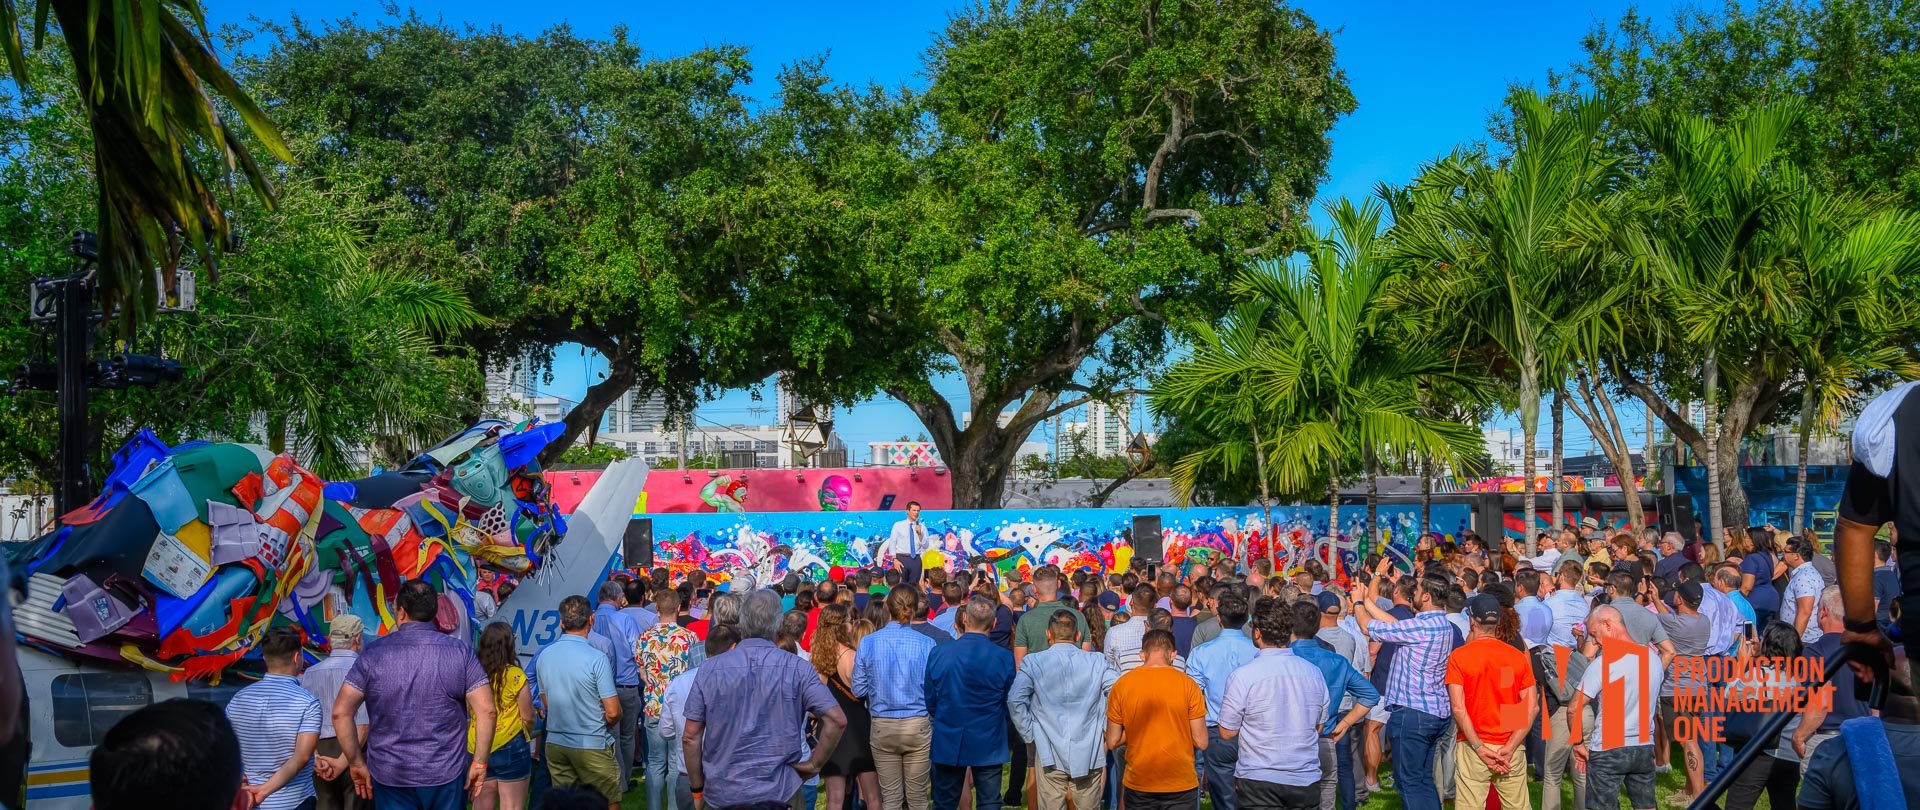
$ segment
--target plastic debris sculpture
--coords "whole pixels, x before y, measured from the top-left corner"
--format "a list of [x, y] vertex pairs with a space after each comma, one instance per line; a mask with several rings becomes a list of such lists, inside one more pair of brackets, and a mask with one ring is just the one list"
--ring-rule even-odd
[[11, 550], [14, 571], [26, 577], [27, 601], [15, 610], [22, 636], [44, 648], [80, 657], [127, 662], [172, 674], [176, 679], [214, 677], [244, 657], [269, 625], [299, 625], [317, 644], [334, 616], [352, 612], [383, 635], [395, 625], [393, 599], [406, 579], [429, 579], [470, 621], [481, 568], [514, 575], [530, 573], [566, 530], [537, 466], [536, 456], [560, 433], [560, 426], [485, 421], [423, 453], [403, 469], [349, 482], [325, 482], [289, 457], [249, 444], [193, 442], [170, 448], [144, 429], [115, 455], [105, 489], [92, 503], [61, 517], [54, 531]]

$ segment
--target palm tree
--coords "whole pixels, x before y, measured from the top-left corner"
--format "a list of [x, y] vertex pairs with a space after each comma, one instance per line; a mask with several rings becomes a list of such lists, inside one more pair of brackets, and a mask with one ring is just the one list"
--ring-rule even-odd
[[[1198, 343], [1191, 358], [1175, 365], [1155, 387], [1155, 397], [1167, 403], [1193, 403], [1224, 385], [1240, 385], [1270, 408], [1275, 422], [1264, 456], [1277, 487], [1296, 492], [1315, 482], [1334, 480], [1353, 459], [1379, 457], [1402, 459], [1421, 454], [1455, 461], [1478, 449], [1479, 433], [1471, 426], [1433, 416], [1421, 406], [1420, 379], [1469, 377], [1444, 351], [1408, 338], [1382, 293], [1394, 277], [1380, 247], [1381, 204], [1372, 200], [1359, 207], [1344, 199], [1329, 209], [1332, 230], [1307, 246], [1303, 263], [1266, 263], [1244, 274], [1236, 289], [1248, 302], [1229, 319], [1230, 328]], [[1369, 524], [1366, 536], [1377, 538], [1378, 528]]]
[[[1721, 526], [1745, 524], [1745, 503], [1725, 504], [1723, 485], [1738, 488], [1738, 480], [1722, 480], [1736, 465], [1741, 429], [1723, 424], [1721, 378], [1729, 370], [1741, 384], [1783, 375], [1785, 330], [1794, 320], [1795, 292], [1786, 268], [1792, 245], [1779, 226], [1792, 202], [1806, 191], [1806, 183], [1794, 169], [1775, 157], [1780, 143], [1798, 117], [1792, 108], [1775, 105], [1756, 108], [1740, 122], [1718, 127], [1701, 116], [1650, 115], [1638, 127], [1657, 157], [1655, 178], [1662, 193], [1639, 222], [1625, 223], [1624, 246], [1643, 274], [1637, 284], [1657, 291], [1662, 313], [1643, 324], [1668, 354], [1698, 357], [1705, 425], [1701, 436], [1710, 493], [1706, 537], [1718, 538]], [[1624, 386], [1657, 410], [1664, 406], [1648, 385], [1625, 377]], [[1742, 411], [1732, 425], [1746, 425], [1757, 398], [1743, 395], [1732, 400]], [[1723, 370], [1721, 352], [1731, 351], [1750, 361]]]
[[[126, 323], [133, 324], [155, 311], [159, 295], [158, 276], [171, 286], [171, 269], [196, 256], [209, 260], [229, 247], [231, 231], [225, 204], [213, 193], [219, 183], [204, 176], [193, 155], [206, 147], [241, 174], [263, 200], [272, 201], [270, 182], [240, 135], [222, 115], [216, 97], [230, 105], [260, 145], [281, 161], [293, 160], [275, 125], [236, 83], [209, 48], [204, 11], [197, 0], [34, 0], [34, 47], [40, 46], [52, 21], [65, 42], [92, 132], [94, 168], [98, 184], [99, 290], [108, 309], [119, 308]], [[0, 0], [0, 45], [15, 81], [25, 85], [29, 80], [18, 0]]]
[[1920, 216], [1901, 210], [1875, 210], [1866, 200], [1806, 192], [1792, 202], [1785, 224], [1798, 257], [1793, 266], [1801, 316], [1793, 320], [1792, 344], [1805, 380], [1799, 419], [1796, 487], [1791, 529], [1797, 535], [1805, 525], [1806, 478], [1810, 437], [1816, 423], [1830, 427], [1838, 423], [1860, 391], [1855, 383], [1877, 372], [1892, 372], [1909, 379], [1920, 377], [1920, 365], [1901, 347], [1910, 345], [1920, 321], [1920, 309], [1912, 305], [1907, 290], [1920, 269]]
[[1395, 226], [1397, 254], [1415, 265], [1418, 283], [1407, 285], [1403, 298], [1410, 310], [1448, 321], [1463, 347], [1483, 347], [1514, 380], [1518, 412], [1526, 444], [1523, 462], [1526, 543], [1535, 552], [1536, 491], [1534, 456], [1543, 386], [1559, 378], [1562, 338], [1608, 305], [1606, 293], [1584, 282], [1578, 257], [1564, 246], [1567, 213], [1611, 192], [1622, 179], [1619, 159], [1608, 146], [1602, 129], [1611, 109], [1597, 97], [1555, 102], [1528, 90], [1514, 98], [1513, 149], [1498, 166], [1460, 152], [1429, 167], [1415, 182], [1413, 216]]

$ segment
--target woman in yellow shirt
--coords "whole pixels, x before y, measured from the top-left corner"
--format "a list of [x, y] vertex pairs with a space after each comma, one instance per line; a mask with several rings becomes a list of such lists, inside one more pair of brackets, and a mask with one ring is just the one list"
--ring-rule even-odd
[[[477, 648], [477, 656], [491, 683], [496, 709], [495, 729], [487, 755], [487, 777], [473, 804], [475, 810], [520, 810], [526, 806], [533, 756], [529, 742], [529, 730], [536, 726], [527, 676], [520, 666], [511, 628], [506, 622], [494, 621], [483, 628]], [[468, 751], [475, 752], [474, 728], [470, 720], [468, 732]]]

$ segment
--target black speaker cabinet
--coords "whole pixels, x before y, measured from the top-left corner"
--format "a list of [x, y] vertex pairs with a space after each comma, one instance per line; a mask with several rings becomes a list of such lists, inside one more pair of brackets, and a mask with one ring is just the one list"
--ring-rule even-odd
[[626, 568], [651, 569], [654, 563], [653, 528], [651, 518], [632, 518], [626, 528], [623, 539], [623, 557]]
[[1162, 524], [1160, 516], [1155, 514], [1135, 516], [1132, 521], [1132, 543], [1134, 550], [1134, 558], [1150, 564], [1158, 564], [1162, 562], [1163, 552]]

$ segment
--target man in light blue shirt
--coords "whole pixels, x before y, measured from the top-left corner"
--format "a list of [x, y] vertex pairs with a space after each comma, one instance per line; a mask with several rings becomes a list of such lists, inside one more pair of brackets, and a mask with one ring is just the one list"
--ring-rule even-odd
[[1216, 613], [1222, 628], [1218, 637], [1195, 648], [1187, 663], [1187, 671], [1205, 695], [1209, 741], [1203, 755], [1205, 776], [1214, 807], [1220, 810], [1234, 810], [1236, 802], [1235, 785], [1235, 768], [1238, 758], [1238, 743], [1221, 738], [1218, 722], [1229, 676], [1256, 657], [1257, 649], [1244, 630], [1250, 611], [1245, 596], [1237, 589], [1231, 589], [1218, 600]]
[[967, 589], [957, 581], [948, 581], [942, 589], [943, 603], [948, 606], [928, 623], [956, 638], [960, 635], [956, 628], [956, 617], [961, 608], [967, 600]]
[[1541, 573], [1531, 569], [1522, 569], [1515, 574], [1514, 584], [1521, 598], [1516, 601], [1514, 609], [1520, 620], [1521, 637], [1529, 647], [1545, 644], [1551, 635], [1554, 625], [1554, 612], [1540, 597], [1543, 581]]
[[615, 652], [613, 659], [613, 673], [616, 690], [622, 708], [617, 735], [617, 757], [620, 767], [620, 784], [623, 789], [629, 784], [635, 747], [636, 723], [641, 713], [640, 673], [636, 661], [636, 646], [644, 627], [637, 624], [632, 616], [622, 611], [627, 604], [624, 587], [619, 581], [610, 580], [600, 585], [599, 604], [595, 611], [591, 634], [605, 638]]
[[615, 761], [616, 732], [622, 709], [614, 684], [612, 665], [607, 656], [587, 640], [595, 617], [584, 597], [572, 596], [562, 600], [558, 611], [563, 635], [539, 654], [535, 662], [541, 702], [546, 711], [546, 735], [543, 753], [554, 784], [590, 784], [612, 799], [612, 807], [617, 808], [624, 785], [616, 784], [620, 769]]
[[1119, 675], [1102, 654], [1079, 648], [1078, 623], [1073, 611], [1056, 610], [1046, 625], [1047, 648], [1022, 657], [1007, 700], [1013, 724], [1023, 740], [1033, 745], [1037, 764], [1035, 809], [1048, 810], [1065, 807], [1068, 796], [1076, 808], [1101, 808], [1105, 776], [1105, 732], [1108, 694]]
[[1340, 600], [1336, 597], [1316, 603], [1297, 602], [1292, 605], [1293, 639], [1288, 650], [1314, 667], [1322, 676], [1328, 690], [1329, 704], [1318, 741], [1322, 776], [1319, 783], [1322, 808], [1333, 808], [1343, 801], [1349, 809], [1355, 802], [1351, 763], [1351, 746], [1343, 744], [1347, 730], [1361, 723], [1380, 699], [1378, 691], [1366, 677], [1357, 671], [1345, 657], [1317, 637], [1324, 611], [1341, 609]]
[[1584, 623], [1591, 608], [1583, 593], [1582, 587], [1585, 577], [1585, 569], [1577, 563], [1569, 562], [1559, 566], [1557, 577], [1557, 588], [1544, 600], [1552, 614], [1553, 623], [1547, 637], [1547, 644], [1573, 649], [1579, 646], [1572, 632], [1576, 625]]
[[885, 603], [892, 620], [886, 627], [863, 638], [856, 652], [851, 688], [854, 695], [866, 699], [871, 717], [870, 746], [887, 809], [927, 810], [930, 785], [931, 755], [931, 724], [925, 700], [925, 678], [929, 656], [936, 645], [930, 637], [908, 627], [919, 605], [917, 588], [901, 587], [889, 592]]

